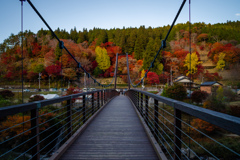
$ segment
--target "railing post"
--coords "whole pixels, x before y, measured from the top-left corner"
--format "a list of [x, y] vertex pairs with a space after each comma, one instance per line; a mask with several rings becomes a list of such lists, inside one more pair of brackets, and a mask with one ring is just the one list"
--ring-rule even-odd
[[137, 93], [138, 92], [134, 91], [130, 94], [133, 94], [133, 98], [135, 106], [137, 107]]
[[154, 130], [155, 128], [154, 132], [154, 136], [157, 142], [158, 142], [158, 135], [157, 137], [158, 133], [158, 130], [159, 126], [158, 128], [159, 123], [158, 114], [158, 100], [154, 99]]
[[83, 95], [83, 106], [82, 110], [83, 118], [83, 123], [87, 122], [86, 121], [86, 98], [85, 100], [86, 96], [87, 95]]
[[175, 155], [174, 158], [175, 160], [180, 159], [181, 159], [181, 111], [175, 108], [174, 109], [174, 145], [175, 143], [174, 148]]
[[146, 107], [145, 111], [145, 115], [146, 119], [145, 117], [147, 123], [148, 123], [148, 119], [149, 121], [148, 116], [148, 106], [149, 108], [148, 103], [148, 97], [149, 96], [145, 95], [145, 109]]
[[31, 110], [31, 136], [35, 138], [32, 139], [32, 146], [35, 146], [32, 149], [32, 155], [33, 155], [32, 159], [35, 160], [39, 160], [40, 158], [40, 152], [39, 154], [40, 149], [39, 138], [40, 140], [39, 135], [39, 115], [38, 108]]
[[109, 91], [105, 90], [106, 94], [105, 93], [106, 98], [105, 96], [106, 101], [105, 99], [106, 103], [108, 99], [108, 92]]
[[99, 92], [97, 92], [97, 106], [98, 110], [100, 107], [99, 96]]
[[140, 102], [141, 102], [140, 112], [143, 117], [143, 94], [141, 92], [141, 98]]
[[69, 139], [72, 135], [72, 105], [71, 104], [72, 98], [69, 100], [67, 100], [67, 128], [68, 132], [67, 130], [68, 136]]
[[106, 90], [106, 101], [107, 103], [109, 96], [108, 98], [109, 94], [108, 96], [108, 90]]
[[133, 92], [134, 96], [135, 105], [137, 108], [138, 110], [138, 92], [135, 91]]
[[94, 108], [95, 110], [94, 105], [94, 93], [90, 94], [92, 95], [91, 104], [92, 102], [92, 116], [94, 113]]
[[104, 99], [103, 97], [104, 101], [104, 105], [106, 102], [106, 90], [102, 91], [105, 93], [103, 93], [104, 95]]
[[101, 106], [103, 106], [103, 91], [101, 91]]
[[137, 108], [139, 111], [139, 92], [136, 92], [137, 96]]

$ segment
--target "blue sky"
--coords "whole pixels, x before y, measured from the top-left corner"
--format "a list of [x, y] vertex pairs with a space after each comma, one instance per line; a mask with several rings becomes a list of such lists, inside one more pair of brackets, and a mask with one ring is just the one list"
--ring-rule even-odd
[[[142, 25], [154, 27], [157, 27], [171, 24], [183, 0], [121, 0], [117, 1], [113, 0], [40, 0], [31, 0], [32, 2], [52, 28], [54, 30], [58, 28], [70, 31], [70, 29], [76, 27], [78, 31], [84, 28], [91, 29], [94, 27], [108, 29], [112, 28], [135, 27], [139, 27]], [[222, 23], [228, 20], [235, 21], [240, 20], [240, 0], [191, 0], [191, 18], [192, 22], [202, 22], [214, 24], [215, 23]], [[21, 2], [18, 0], [1, 0], [0, 5], [0, 44], [5, 39], [9, 37], [11, 33], [16, 34], [21, 30]], [[30, 30], [35, 33], [42, 28], [46, 29], [46, 27], [27, 2], [24, 2], [24, 30]], [[188, 21], [188, 13], [189, 1], [187, 1], [176, 23], [184, 23]]]

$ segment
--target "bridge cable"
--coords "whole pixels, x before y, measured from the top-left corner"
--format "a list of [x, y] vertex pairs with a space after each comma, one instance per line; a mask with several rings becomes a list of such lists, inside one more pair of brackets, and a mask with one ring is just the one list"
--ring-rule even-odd
[[118, 52], [116, 55], [115, 68], [115, 70], [116, 74], [114, 75], [115, 77], [114, 89], [116, 89], [117, 78], [117, 74], [118, 62]]
[[[168, 31], [167, 35], [165, 37], [163, 41], [162, 39], [161, 46], [157, 52], [157, 53], [154, 58], [152, 62], [151, 63], [151, 64], [146, 72], [144, 77], [142, 78], [140, 82], [135, 85], [132, 84], [131, 81], [130, 82], [133, 87], [136, 87], [142, 83], [145, 77], [146, 79], [147, 75], [147, 74], [150, 70], [150, 69], [154, 67], [154, 63], [161, 50], [166, 47], [166, 41], [172, 29], [175, 24], [176, 21], [178, 17], [181, 12], [182, 9], [185, 4], [186, 0], [183, 0], [183, 1], [175, 17], [169, 30]], [[129, 70], [129, 67], [128, 69], [128, 76], [130, 80]]]
[[[24, 39], [23, 35], [24, 37], [23, 30], [23, 1], [26, 1], [24, 0], [20, 0], [21, 2], [21, 51], [22, 59], [21, 57], [22, 61], [22, 74], [21, 78], [22, 84], [22, 105], [24, 102], [24, 91], [23, 93], [24, 86], [23, 81], [24, 83], [24, 79], [23, 72], [24, 66], [23, 62], [24, 64], [23, 49], [23, 37]], [[22, 118], [23, 117], [22, 121], [23, 119], [22, 128], [24, 134], [25, 127], [24, 124], [25, 120], [24, 116], [25, 116], [24, 112], [21, 114], [23, 114]], [[25, 153], [23, 159], [24, 157], [24, 160], [25, 160], [25, 158]], [[23, 136], [22, 139], [23, 141]]]
[[[192, 74], [191, 69], [191, 0], [189, 0], [189, 46], [190, 60], [190, 98], [189, 100], [191, 105], [191, 98], [192, 100], [191, 91], [191, 84], [192, 76], [191, 72]], [[191, 146], [191, 140], [189, 137], [188, 144], [189, 149]], [[190, 116], [188, 116], [188, 122], [190, 125]], [[189, 131], [188, 135], [190, 136], [191, 132], [190, 128], [188, 131]], [[190, 155], [190, 149], [188, 154]]]
[[[72, 58], [77, 64], [77, 67], [80, 68], [87, 74], [88, 78], [89, 78], [93, 79], [94, 83], [98, 83], [99, 87], [101, 85], [102, 87], [106, 87], [110, 86], [113, 81], [112, 79], [112, 82], [110, 84], [106, 85], [104, 85], [100, 83], [87, 72], [83, 66], [81, 66], [80, 61], [79, 63], [76, 59], [64, 45], [63, 41], [60, 40], [48, 24], [42, 16], [38, 11], [35, 6], [34, 6], [30, 0], [27, 0], [27, 1], [32, 8], [44, 23], [50, 31], [54, 37], [58, 40], [60, 48], [61, 49], [65, 49], [66, 51]], [[24, 1], [26, 0], [22, 0]]]

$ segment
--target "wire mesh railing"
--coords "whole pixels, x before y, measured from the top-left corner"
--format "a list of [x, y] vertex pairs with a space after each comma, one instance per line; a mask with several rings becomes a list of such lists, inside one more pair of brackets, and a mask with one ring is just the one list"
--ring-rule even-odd
[[209, 159], [229, 159], [234, 160], [240, 159], [240, 118], [217, 112], [207, 109], [171, 99], [135, 89], [130, 89], [126, 94], [132, 101], [148, 126], [155, 139], [168, 159]]
[[18, 105], [0, 108], [0, 155], [0, 159], [43, 159], [51, 157], [64, 143], [86, 123], [88, 119], [92, 116], [107, 103], [110, 99], [119, 94], [116, 90], [107, 89], [109, 90], [99, 90], [60, 97], [49, 100], [37, 101], [29, 103]]

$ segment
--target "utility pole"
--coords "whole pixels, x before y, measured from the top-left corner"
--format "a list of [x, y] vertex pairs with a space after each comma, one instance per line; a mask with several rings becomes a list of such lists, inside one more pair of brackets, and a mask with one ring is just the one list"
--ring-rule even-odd
[[49, 75], [49, 92], [50, 90], [50, 79], [51, 75]]
[[42, 73], [39, 73], [39, 79], [38, 77], [39, 81], [39, 92], [40, 90], [40, 82]]
[[172, 67], [171, 65], [170, 71], [170, 75], [171, 83], [170, 81], [171, 87], [173, 85], [172, 74]]
[[84, 88], [86, 88], [86, 73], [84, 71]]

